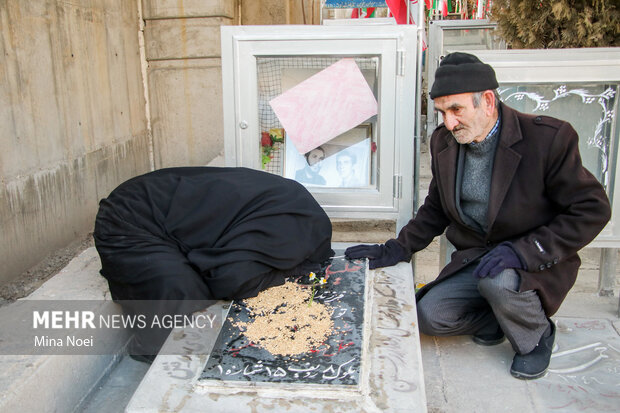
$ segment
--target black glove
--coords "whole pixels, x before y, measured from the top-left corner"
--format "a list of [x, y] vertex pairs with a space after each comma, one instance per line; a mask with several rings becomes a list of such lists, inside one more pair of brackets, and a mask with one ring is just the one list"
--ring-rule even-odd
[[516, 269], [525, 269], [525, 266], [520, 257], [510, 242], [503, 242], [490, 251], [490, 252], [483, 256], [479, 264], [476, 268], [473, 273], [474, 276], [480, 278], [488, 277], [493, 278], [504, 270], [509, 268]]
[[396, 241], [396, 240], [392, 239], [383, 244], [367, 245], [358, 245], [345, 249], [345, 257], [348, 259], [369, 258], [369, 268], [372, 269], [394, 265], [401, 261], [407, 261], [409, 257], [402, 246]]

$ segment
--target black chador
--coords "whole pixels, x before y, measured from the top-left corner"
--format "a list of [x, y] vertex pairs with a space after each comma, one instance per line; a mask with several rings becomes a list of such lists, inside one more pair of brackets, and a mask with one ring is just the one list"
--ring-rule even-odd
[[[202, 300], [235, 299], [251, 297], [271, 286], [282, 284], [287, 276], [320, 269], [320, 264], [334, 254], [331, 248], [331, 224], [325, 213], [312, 196], [300, 183], [269, 173], [243, 168], [185, 167], [158, 170], [129, 180], [119, 186], [106, 198], [101, 200], [94, 231], [95, 244], [102, 263], [101, 273], [108, 281], [114, 300]], [[166, 308], [157, 311], [184, 313], [198, 308]]]

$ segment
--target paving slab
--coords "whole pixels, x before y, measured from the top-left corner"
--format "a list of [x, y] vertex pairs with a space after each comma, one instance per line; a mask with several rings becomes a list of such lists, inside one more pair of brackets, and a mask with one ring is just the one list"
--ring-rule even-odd
[[[366, 317], [364, 321], [364, 352], [359, 372], [350, 370], [351, 374], [359, 374], [360, 386], [336, 386], [287, 383], [243, 382], [222, 380], [218, 383], [199, 381], [210, 355], [219, 331], [205, 330], [199, 342], [209, 347], [208, 354], [171, 355], [169, 351], [162, 351], [148, 371], [125, 410], [130, 413], [145, 412], [198, 412], [210, 410], [221, 412], [246, 412], [280, 411], [293, 412], [319, 411], [360, 412], [403, 411], [426, 412], [426, 400], [415, 305], [412, 268], [410, 264], [402, 263], [393, 267], [376, 270], [367, 270], [368, 290]], [[171, 333], [164, 347], [188, 340], [182, 347], [190, 347], [200, 332], [176, 330]], [[230, 303], [222, 302], [220, 311], [226, 311]], [[218, 312], [214, 307], [209, 310]]]
[[[543, 378], [532, 381], [515, 380], [508, 371], [514, 354], [508, 342], [492, 347], [482, 347], [473, 343], [470, 337], [437, 338], [420, 335], [427, 394], [428, 411], [437, 413], [466, 412], [541, 412], [558, 411], [562, 412], [585, 411], [591, 412], [606, 411], [604, 400], [613, 401], [618, 406], [620, 401], [614, 400], [615, 394], [602, 391], [594, 399], [604, 404], [598, 405], [592, 402], [593, 396], [600, 389], [582, 386], [586, 391], [575, 392], [561, 382], [571, 380], [599, 381], [606, 384], [604, 389], [620, 389], [620, 376], [616, 374], [607, 374], [604, 368], [616, 368], [609, 365], [615, 358], [614, 348], [618, 348], [616, 339], [609, 340], [610, 346], [598, 339], [596, 333], [584, 328], [573, 328], [571, 332], [564, 328], [564, 320], [578, 320], [585, 325], [596, 322], [606, 326], [605, 331], [612, 337], [620, 331], [620, 320], [618, 316], [618, 296], [602, 297], [597, 294], [599, 272], [600, 250], [595, 248], [586, 248], [580, 252], [582, 263], [577, 281], [553, 319], [559, 327], [556, 352], [577, 348], [600, 341], [606, 349], [602, 354], [609, 357], [598, 362], [604, 369], [597, 369], [595, 365], [586, 370], [593, 378], [582, 379], [552, 372], [555, 365], [559, 367], [568, 359], [580, 356], [594, 356], [596, 347], [582, 350], [569, 356], [553, 357], [550, 372]], [[434, 279], [439, 271], [439, 246], [435, 240], [428, 248], [416, 254], [416, 282], [425, 283]], [[548, 386], [555, 386], [564, 391], [570, 391], [570, 403], [560, 396], [564, 393], [550, 391]], [[620, 273], [616, 279], [616, 293], [620, 286]], [[567, 385], [577, 388], [574, 383]]]
[[548, 373], [538, 380], [526, 381], [513, 378], [509, 372], [514, 352], [507, 341], [498, 346], [486, 347], [477, 345], [467, 336], [442, 338], [422, 336], [422, 351], [430, 412], [547, 412], [551, 411], [572, 412], [592, 411], [599, 412], [617, 412], [620, 405], [620, 337], [612, 322], [604, 319], [553, 317], [557, 330], [554, 349]]

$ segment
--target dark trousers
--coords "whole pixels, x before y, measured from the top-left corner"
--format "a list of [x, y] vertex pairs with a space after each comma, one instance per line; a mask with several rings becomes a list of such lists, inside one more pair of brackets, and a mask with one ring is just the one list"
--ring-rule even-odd
[[494, 278], [487, 277], [479, 279], [472, 275], [477, 263], [467, 267], [458, 273], [432, 287], [417, 303], [419, 328], [422, 333], [434, 336], [470, 335], [477, 334], [493, 334], [500, 326], [516, 353], [525, 354], [534, 349], [549, 324], [537, 293], [531, 290], [519, 292], [520, 278], [517, 272], [512, 269], [505, 270]]

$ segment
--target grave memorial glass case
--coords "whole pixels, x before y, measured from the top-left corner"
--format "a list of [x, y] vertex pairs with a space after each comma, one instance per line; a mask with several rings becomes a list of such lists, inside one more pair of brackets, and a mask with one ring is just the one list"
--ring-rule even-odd
[[417, 27], [413, 26], [244, 26], [240, 27], [224, 26], [222, 30], [222, 54], [225, 148], [226, 166], [241, 166], [259, 169], [296, 180], [306, 186], [330, 216], [336, 218], [371, 218], [397, 220], [397, 230], [412, 217], [413, 195], [416, 52]]
[[612, 220], [590, 246], [616, 248], [620, 246], [620, 191], [616, 187], [620, 179], [618, 167], [618, 138], [620, 132], [618, 118], [620, 79], [620, 48], [585, 48], [573, 49], [468, 51], [494, 67], [499, 84], [498, 91], [503, 102], [522, 112], [551, 116], [570, 122], [579, 134], [581, 155], [584, 165], [605, 187], [612, 206]]

